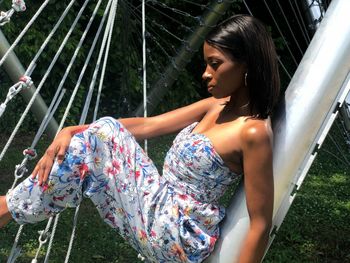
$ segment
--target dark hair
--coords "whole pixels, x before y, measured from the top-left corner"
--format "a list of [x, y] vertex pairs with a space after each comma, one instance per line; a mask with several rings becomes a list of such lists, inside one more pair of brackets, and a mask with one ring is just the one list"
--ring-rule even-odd
[[257, 19], [248, 15], [235, 15], [226, 20], [214, 28], [206, 37], [206, 42], [212, 46], [220, 48], [232, 56], [233, 59], [239, 63], [246, 63], [247, 69], [247, 84], [249, 91], [251, 109], [257, 109], [259, 113], [253, 117], [262, 118], [266, 118], [271, 115], [279, 97], [280, 85], [277, 57], [273, 40], [263, 24]]

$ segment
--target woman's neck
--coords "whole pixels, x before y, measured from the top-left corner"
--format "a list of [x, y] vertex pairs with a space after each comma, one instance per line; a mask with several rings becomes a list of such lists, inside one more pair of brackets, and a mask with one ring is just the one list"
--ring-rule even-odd
[[229, 100], [226, 104], [224, 110], [226, 114], [232, 114], [238, 116], [236, 117], [247, 116], [251, 116], [255, 114], [256, 114], [252, 108], [252, 106], [248, 96], [242, 94], [241, 96], [235, 94], [231, 96], [230, 96]]

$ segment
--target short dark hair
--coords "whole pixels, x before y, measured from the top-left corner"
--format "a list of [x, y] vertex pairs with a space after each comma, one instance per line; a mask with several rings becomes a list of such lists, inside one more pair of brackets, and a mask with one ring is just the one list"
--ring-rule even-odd
[[208, 44], [222, 49], [230, 55], [232, 59], [240, 63], [245, 63], [247, 67], [247, 84], [249, 91], [251, 109], [257, 109], [259, 113], [253, 117], [262, 118], [266, 118], [272, 114], [278, 100], [280, 89], [280, 83], [277, 56], [274, 44], [271, 36], [263, 24], [257, 19], [248, 15], [234, 15], [217, 26], [208, 34], [205, 40]]

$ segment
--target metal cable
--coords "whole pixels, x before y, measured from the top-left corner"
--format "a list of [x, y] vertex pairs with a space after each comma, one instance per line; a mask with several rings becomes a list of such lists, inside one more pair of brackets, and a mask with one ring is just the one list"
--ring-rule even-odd
[[[338, 153], [339, 151], [344, 159], [344, 161], [342, 161], [350, 167], [350, 163], [346, 156], [345, 155], [343, 151], [339, 145], [335, 140], [331, 134], [329, 134], [329, 137], [333, 143], [336, 147], [338, 151]], [[339, 156], [338, 159], [340, 159]]]
[[152, 0], [151, 2], [156, 4], [166, 9], [168, 9], [174, 12], [175, 13], [179, 14], [183, 16], [192, 18], [193, 19], [198, 20], [198, 18], [191, 15], [191, 14], [181, 10], [167, 6], [165, 3], [160, 2], [156, 0]]
[[276, 21], [274, 16], [271, 10], [267, 4], [265, 0], [263, 0], [264, 3], [273, 20], [275, 25], [276, 25], [276, 27], [284, 41], [284, 43], [285, 43], [288, 50], [296, 66], [298, 66], [298, 63], [293, 54], [280, 28], [278, 25], [277, 21]]
[[[291, 80], [292, 78], [291, 74], [290, 74], [285, 66], [279, 57], [278, 55], [277, 58], [279, 63], [282, 67], [282, 68], [285, 72], [289, 79]], [[243, 0], [243, 2], [250, 15], [254, 16], [253, 15], [253, 14], [251, 10], [247, 4], [245, 0]]]
[[299, 44], [298, 40], [296, 38], [292, 29], [284, 12], [283, 9], [278, 0], [276, 1], [279, 8], [284, 18], [284, 20], [285, 20], [289, 30], [290, 30], [292, 36], [302, 56], [304, 55], [304, 53]]
[[[154, 41], [154, 42], [158, 47], [165, 55], [169, 60], [172, 58], [159, 42], [158, 42], [156, 37], [152, 35], [152, 33], [158, 37], [158, 38], [163, 40], [164, 41], [165, 41], [164, 38], [159, 35], [158, 32], [151, 27], [150, 24], [148, 24], [147, 37]], [[135, 21], [141, 24], [142, 23], [142, 19], [140, 17], [135, 11], [131, 10], [131, 11], [136, 19]], [[173, 52], [176, 52], [175, 48], [171, 43], [170, 46], [168, 42], [165, 42], [163, 43], [171, 47]], [[156, 21], [152, 20], [151, 21], [152, 23], [157, 25]], [[142, 39], [142, 35], [137, 32], [138, 33], [140, 37], [139, 39]], [[128, 2], [125, 3], [128, 4]]]
[[186, 26], [180, 21], [174, 18], [160, 10], [151, 5], [148, 4], [147, 6], [151, 8], [151, 9], [168, 18], [180, 26], [189, 32], [193, 32], [193, 31], [190, 27]]
[[[301, 22], [302, 22], [302, 27], [303, 25], [304, 30], [307, 34], [308, 36], [308, 32], [310, 31], [308, 31], [303, 19], [303, 18], [298, 5], [296, 1], [297, 0], [294, 0], [294, 1], [297, 11], [298, 14]], [[310, 39], [309, 43], [311, 41]]]
[[305, 31], [305, 29], [300, 22], [300, 19], [297, 14], [291, 1], [288, 1], [295, 17], [303, 36], [306, 43], [307, 44], [311, 43], [309, 42], [311, 41], [307, 31]]

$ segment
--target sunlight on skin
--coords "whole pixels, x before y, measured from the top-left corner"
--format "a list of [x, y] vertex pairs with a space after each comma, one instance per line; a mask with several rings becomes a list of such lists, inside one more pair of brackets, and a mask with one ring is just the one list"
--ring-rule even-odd
[[0, 196], [0, 228], [6, 225], [11, 219], [12, 218], [11, 215], [8, 210], [6, 202], [6, 197], [4, 196]]

